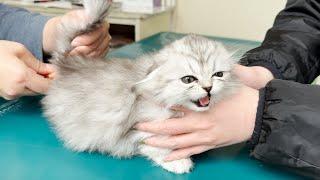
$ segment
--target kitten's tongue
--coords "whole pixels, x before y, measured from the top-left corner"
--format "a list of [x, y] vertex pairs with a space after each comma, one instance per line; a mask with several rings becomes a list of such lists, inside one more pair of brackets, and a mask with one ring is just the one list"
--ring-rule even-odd
[[200, 99], [199, 100], [201, 106], [207, 106], [210, 102], [210, 100], [208, 96], [207, 96], [205, 97], [204, 97]]

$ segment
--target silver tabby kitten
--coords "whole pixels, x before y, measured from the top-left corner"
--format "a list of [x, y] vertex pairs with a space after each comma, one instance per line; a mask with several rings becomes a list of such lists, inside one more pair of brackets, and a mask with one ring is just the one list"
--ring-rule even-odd
[[209, 105], [215, 103], [235, 90], [239, 84], [231, 70], [235, 62], [231, 55], [220, 43], [195, 35], [190, 35], [167, 46], [158, 52], [144, 56], [136, 60], [121, 59], [111, 59], [107, 60], [99, 59], [88, 59], [81, 57], [69, 57], [64, 55], [71, 49], [70, 43], [71, 39], [81, 32], [88, 30], [97, 25], [106, 15], [107, 4], [105, 0], [84, 0], [86, 12], [90, 17], [82, 22], [63, 22], [60, 26], [60, 35], [57, 40], [59, 45], [51, 62], [58, 66], [58, 75], [46, 96], [43, 100], [44, 112], [53, 126], [57, 134], [68, 148], [77, 151], [96, 151], [110, 154], [117, 157], [129, 157], [133, 155], [142, 155], [152, 160], [158, 165], [169, 171], [176, 173], [186, 173], [192, 169], [193, 164], [190, 158], [169, 162], [163, 162], [164, 157], [172, 150], [152, 147], [140, 143], [143, 139], [151, 136], [152, 134], [137, 131], [132, 129], [133, 125], [140, 121], [161, 121], [180, 114], [169, 109], [175, 105], [180, 105], [195, 111], [205, 111], [209, 109]]

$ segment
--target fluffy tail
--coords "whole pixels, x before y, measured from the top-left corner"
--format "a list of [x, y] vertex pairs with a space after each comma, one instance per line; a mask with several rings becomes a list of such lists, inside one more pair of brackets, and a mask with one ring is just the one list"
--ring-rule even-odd
[[84, 7], [84, 11], [77, 11], [71, 12], [68, 18], [61, 17], [61, 22], [58, 26], [58, 34], [56, 46], [56, 50], [53, 54], [53, 61], [58, 61], [67, 55], [72, 49], [71, 42], [75, 37], [79, 35], [90, 31], [97, 26], [102, 23], [107, 15], [111, 5], [112, 0], [83, 0]]

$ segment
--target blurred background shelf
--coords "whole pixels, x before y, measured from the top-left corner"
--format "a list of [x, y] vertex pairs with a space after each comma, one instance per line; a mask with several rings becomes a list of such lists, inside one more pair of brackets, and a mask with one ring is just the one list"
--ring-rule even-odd
[[[165, 31], [169, 30], [173, 32], [182, 33], [194, 33], [203, 35], [225, 37], [239, 39], [258, 41], [261, 42], [264, 38], [266, 31], [272, 26], [275, 17], [278, 12], [284, 8], [287, 0], [269, 0], [265, 1], [245, 0], [237, 1], [229, 0], [225, 1], [217, 0], [162, 0], [164, 6], [170, 8], [165, 8], [165, 12], [161, 11], [153, 14], [135, 13], [125, 13], [118, 5], [113, 9], [110, 15], [110, 22], [116, 24], [121, 25], [126, 24], [133, 28], [136, 32], [133, 33], [134, 40], [139, 40], [156, 32]], [[36, 5], [32, 5], [29, 10], [51, 15], [59, 15], [67, 11], [62, 9], [54, 8], [37, 8]], [[117, 3], [121, 2], [130, 1], [128, 0], [112, 0]], [[131, 0], [135, 1], [143, 2], [148, 0]], [[0, 2], [9, 1], [14, 1], [12, 0], [0, 0]], [[22, 6], [20, 3], [15, 6]], [[167, 3], [165, 2], [173, 2], [173, 4]], [[155, 26], [152, 24], [158, 24]]]
[[[161, 8], [156, 10], [151, 13], [137, 13], [123, 12], [119, 3], [114, 3], [108, 16], [107, 20], [110, 24], [110, 33], [113, 38], [111, 44], [112, 47], [119, 47], [123, 45], [137, 41], [163, 31], [172, 31], [172, 25], [173, 7]], [[34, 12], [49, 16], [58, 16], [63, 14], [73, 9], [78, 9], [82, 7], [73, 5], [71, 9], [58, 8], [54, 7], [46, 7], [41, 3], [26, 2], [14, 0], [0, 0], [0, 2], [11, 6], [24, 8], [32, 12]]]

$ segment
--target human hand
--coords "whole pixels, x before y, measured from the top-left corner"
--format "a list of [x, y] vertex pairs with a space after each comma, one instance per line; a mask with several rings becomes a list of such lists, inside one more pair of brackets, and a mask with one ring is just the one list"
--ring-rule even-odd
[[243, 86], [238, 93], [214, 105], [215, 106], [208, 111], [204, 112], [193, 112], [183, 109], [185, 116], [181, 118], [175, 118], [163, 121], [141, 122], [134, 127], [138, 130], [158, 134], [145, 140], [144, 143], [152, 146], [171, 149], [175, 149], [172, 153], [168, 155], [165, 161], [170, 161], [187, 158], [194, 154], [198, 154], [211, 149], [230, 145], [246, 141], [251, 138], [254, 129], [259, 96], [258, 90], [245, 86]]
[[[74, 48], [70, 51], [69, 55], [73, 56], [74, 55], [79, 55], [93, 58], [105, 56], [109, 49], [109, 43], [111, 39], [109, 32], [109, 23], [104, 22], [91, 32], [79, 35], [72, 40], [71, 44]], [[46, 24], [44, 28], [43, 35], [43, 48], [45, 53], [52, 53], [55, 48], [56, 41], [55, 39], [58, 34], [57, 28], [59, 23], [62, 21], [71, 23], [81, 21], [89, 17], [87, 17], [84, 10], [74, 10], [64, 15], [59, 17], [55, 17], [49, 20]]]
[[29, 96], [33, 95], [42, 94], [46, 92], [49, 86], [51, 80], [54, 76], [55, 69], [54, 69], [53, 65], [43, 63], [35, 58], [22, 44], [14, 42], [0, 40], [0, 96], [8, 100], [12, 100], [21, 96]]
[[244, 84], [255, 89], [260, 89], [266, 86], [266, 84], [274, 78], [273, 74], [267, 69], [263, 67], [257, 66], [248, 67], [240, 65], [236, 65], [234, 69], [234, 72]]

